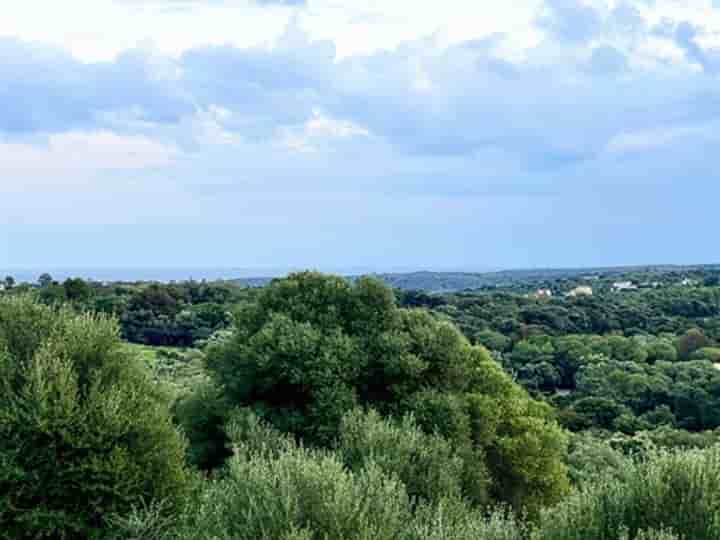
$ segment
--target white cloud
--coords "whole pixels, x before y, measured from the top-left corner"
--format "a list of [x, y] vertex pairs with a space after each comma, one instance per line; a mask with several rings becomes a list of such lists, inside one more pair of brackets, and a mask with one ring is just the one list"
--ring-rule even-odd
[[510, 2], [498, 2], [491, 0], [449, 0], [442, 2], [419, 2], [415, 0], [366, 0], [362, 2], [351, 0], [310, 0], [308, 12], [303, 19], [304, 25], [313, 35], [332, 40], [337, 44], [339, 57], [351, 55], [372, 53], [380, 49], [392, 49], [407, 41], [412, 41], [435, 34], [445, 46], [468, 40], [501, 33], [507, 34], [509, 46], [520, 49], [534, 45], [537, 38], [533, 25], [535, 14], [542, 0], [514, 0]]
[[[419, 2], [412, 0], [309, 0], [304, 8], [260, 5], [250, 0], [225, 1], [191, 0], [70, 0], [66, 2], [51, 2], [47, 0], [25, 0], [21, 2], [7, 2], [0, 18], [0, 35], [51, 44], [70, 51], [82, 61], [111, 60], [124, 51], [140, 46], [173, 56], [203, 45], [230, 45], [243, 48], [272, 44], [283, 35], [287, 24], [294, 19], [314, 39], [330, 40], [335, 44], [339, 58], [394, 49], [405, 43], [432, 36], [435, 46], [442, 48], [465, 41], [502, 34], [496, 45], [497, 53], [504, 58], [519, 61], [542, 53], [532, 50], [540, 44], [545, 33], [537, 24], [545, 0], [514, 0], [510, 2], [498, 2], [494, 0], [447, 0], [443, 2]], [[711, 0], [595, 0], [591, 3], [605, 17], [614, 8], [634, 8], [650, 26], [665, 20], [686, 20], [709, 30], [702, 38], [706, 43], [720, 42], [720, 9], [714, 8]], [[623, 48], [631, 44], [638, 57], [629, 60], [640, 66], [654, 56], [677, 61], [682, 56], [648, 34], [638, 37], [616, 28], [602, 39], [610, 38]], [[551, 49], [544, 43], [542, 54], [551, 54]]]
[[[176, 153], [175, 149], [142, 136], [125, 136], [106, 131], [95, 132], [68, 132], [49, 136], [44, 144], [33, 144], [25, 142], [0, 142], [0, 178], [35, 178], [44, 183], [53, 183], [53, 179], [72, 173], [90, 172], [104, 170], [140, 170], [169, 165]], [[2, 183], [1, 188], [17, 184], [17, 179], [10, 182]]]
[[328, 39], [337, 43], [339, 56], [369, 53], [382, 49], [391, 49], [404, 42], [435, 34], [448, 44], [498, 33], [506, 33], [511, 48], [525, 48], [538, 41], [532, 22], [541, 0], [516, 0], [509, 2], [466, 0], [450, 0], [443, 2], [419, 2], [412, 0], [367, 0], [363, 2], [352, 0], [308, 0], [307, 8], [299, 10], [287, 7], [260, 5], [252, 1], [223, 2], [160, 0], [145, 1], [73, 0], [66, 2], [50, 2], [46, 0], [25, 0], [4, 6], [0, 26], [0, 35], [42, 42], [62, 47], [84, 61], [108, 60], [137, 45], [150, 43], [161, 52], [176, 55], [195, 46], [229, 44], [246, 47], [272, 42], [280, 36], [291, 17], [296, 16], [315, 39]]
[[672, 127], [661, 127], [652, 129], [624, 132], [615, 136], [607, 143], [606, 151], [611, 154], [623, 154], [655, 150], [670, 146], [682, 140], [699, 140], [706, 141], [720, 138], [717, 134], [717, 127], [707, 126], [676, 126]]
[[333, 140], [350, 138], [360, 136], [366, 137], [370, 135], [368, 130], [351, 122], [337, 119], [327, 115], [318, 109], [314, 109], [312, 116], [300, 127], [286, 127], [280, 128], [280, 145], [291, 150], [302, 152], [313, 152], [323, 149], [327, 149], [333, 144]]
[[[711, 232], [719, 227], [715, 204], [720, 186], [713, 160], [720, 118], [717, 78], [698, 61], [704, 55], [715, 62], [720, 12], [706, 0], [578, 0], [597, 9], [597, 20], [577, 36], [569, 9], [553, 29], [536, 23], [543, 0], [446, 0], [442, 2], [407, 0], [308, 0], [306, 8], [261, 7], [244, 0], [205, 3], [200, 1], [25, 0], [5, 3], [0, 24], [0, 35], [20, 38], [0, 42], [0, 235], [18, 223], [79, 224], [103, 237], [102, 224], [135, 224], [140, 232], [123, 252], [107, 241], [105, 256], [147, 261], [134, 250], [143, 242], [151, 258], [160, 246], [198, 261], [198, 248], [222, 261], [233, 251], [253, 262], [282, 260], [288, 248], [309, 261], [332, 259], [345, 252], [353, 259], [383, 260], [389, 252], [402, 260], [481, 260], [508, 250], [527, 265], [568, 259], [567, 245], [588, 245], [585, 262], [596, 256], [598, 237], [605, 238], [610, 253], [632, 224], [638, 241], [622, 243], [630, 254], [660, 238], [650, 256], [667, 253], [667, 239], [681, 230], [684, 244], [690, 224]], [[681, 49], [674, 31], [683, 20], [692, 23], [691, 42]], [[161, 235], [147, 241], [144, 226], [163, 225]], [[43, 254], [47, 246], [28, 244], [28, 252]], [[85, 63], [122, 54], [113, 62], [89, 65]], [[104, 257], [81, 245], [88, 259]], [[212, 224], [216, 237], [195, 227]], [[52, 45], [68, 50], [85, 62], [78, 62]], [[707, 253], [707, 238], [702, 238], [698, 253]], [[666, 33], [656, 28], [667, 17]], [[187, 233], [196, 240], [189, 252]]]
[[69, 0], [65, 2], [54, 2], [46, 0], [25, 0], [21, 2], [7, 2], [3, 7], [0, 19], [0, 36], [12, 37], [51, 44], [71, 51], [77, 58], [87, 62], [110, 60], [122, 52], [142, 44], [151, 44], [162, 53], [176, 55], [193, 47], [210, 44], [229, 44], [244, 47], [272, 41], [282, 34], [292, 12], [287, 9], [271, 9], [246, 2], [238, 2], [219, 4], [195, 2], [178, 4], [174, 2], [130, 2], [107, 0]]

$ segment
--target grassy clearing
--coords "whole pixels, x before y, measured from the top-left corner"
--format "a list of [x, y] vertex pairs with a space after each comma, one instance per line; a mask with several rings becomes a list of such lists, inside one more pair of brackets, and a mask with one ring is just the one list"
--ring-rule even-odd
[[153, 371], [159, 379], [166, 383], [176, 392], [178, 396], [186, 394], [203, 382], [207, 381], [208, 377], [204, 367], [204, 354], [201, 350], [154, 346], [126, 343], [127, 348], [141, 358]]

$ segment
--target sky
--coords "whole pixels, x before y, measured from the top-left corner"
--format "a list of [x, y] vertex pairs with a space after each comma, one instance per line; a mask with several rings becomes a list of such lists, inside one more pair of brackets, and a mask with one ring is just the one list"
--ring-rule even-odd
[[720, 226], [720, 0], [446, 0], [442, 2], [388, 0], [22, 0], [0, 8], [0, 268], [171, 267], [434, 269], [469, 270], [638, 264], [720, 262], [714, 246]]

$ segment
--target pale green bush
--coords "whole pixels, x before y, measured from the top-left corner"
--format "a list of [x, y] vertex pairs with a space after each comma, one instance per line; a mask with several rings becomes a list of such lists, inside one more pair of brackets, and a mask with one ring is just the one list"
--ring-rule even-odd
[[438, 435], [427, 435], [419, 429], [411, 416], [406, 416], [398, 425], [382, 418], [374, 410], [367, 413], [357, 410], [345, 416], [341, 425], [338, 452], [341, 459], [352, 470], [357, 471], [372, 463], [388, 474], [397, 476], [404, 484], [410, 496], [430, 501], [435, 501], [446, 498], [454, 498], [462, 496], [464, 463], [447, 440]]
[[619, 540], [625, 538], [636, 539], [640, 531], [645, 531], [645, 538], [671, 538], [674, 533], [680, 540], [717, 540], [720, 536], [720, 446], [704, 451], [695, 450], [677, 453], [656, 453], [645, 461], [623, 465], [622, 480], [610, 480], [592, 485], [581, 490], [554, 507], [543, 511], [535, 538], [539, 540]]

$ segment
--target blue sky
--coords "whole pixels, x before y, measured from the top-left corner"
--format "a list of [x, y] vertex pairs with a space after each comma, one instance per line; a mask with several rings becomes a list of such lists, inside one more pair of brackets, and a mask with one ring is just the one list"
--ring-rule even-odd
[[720, 5], [709, 0], [519, 0], [506, 3], [470, 0], [440, 2], [323, 0], [72, 0], [54, 5], [44, 0], [27, 0], [4, 8], [0, 24], [0, 268], [203, 266], [258, 268], [430, 268], [441, 269], [717, 262], [713, 241], [720, 228], [718, 154], [720, 141]]

